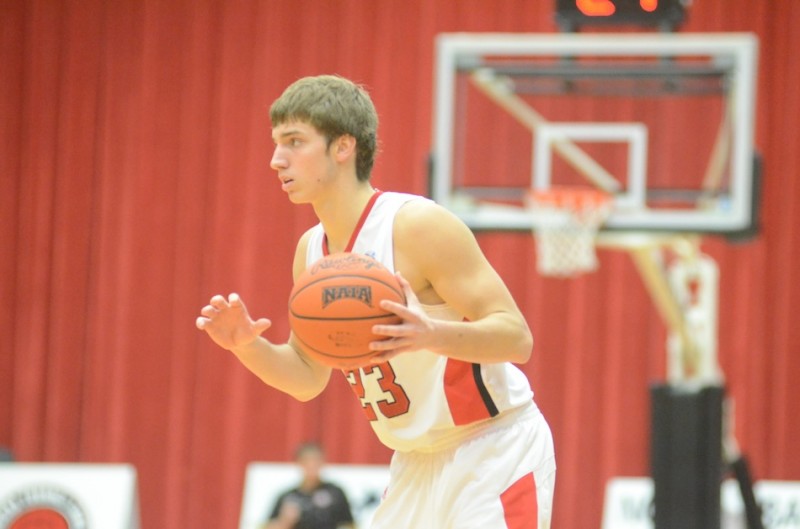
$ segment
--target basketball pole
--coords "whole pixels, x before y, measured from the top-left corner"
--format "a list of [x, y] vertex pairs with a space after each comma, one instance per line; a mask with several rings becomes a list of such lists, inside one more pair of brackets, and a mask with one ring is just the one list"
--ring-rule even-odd
[[[730, 471], [737, 481], [744, 504], [748, 529], [764, 529], [760, 507], [754, 495], [752, 479], [747, 459], [741, 453], [735, 438], [732, 400], [725, 397], [724, 380], [717, 362], [718, 273], [716, 263], [699, 249], [700, 236], [650, 237], [645, 235], [626, 247], [633, 259], [649, 293], [670, 331], [668, 346], [671, 360], [668, 364], [667, 383], [651, 386], [651, 470], [654, 483], [655, 529], [698, 529], [719, 528], [721, 524], [720, 488], [723, 474]], [[666, 251], [671, 251], [675, 259], [667, 266]]]
[[688, 326], [686, 316], [682, 307], [669, 283], [661, 264], [663, 260], [661, 249], [656, 245], [636, 246], [630, 249], [631, 256], [648, 291], [663, 319], [672, 333], [678, 337], [680, 343], [679, 366], [681, 373], [672, 373], [667, 376], [674, 379], [678, 378], [693, 377], [698, 373], [700, 353]]

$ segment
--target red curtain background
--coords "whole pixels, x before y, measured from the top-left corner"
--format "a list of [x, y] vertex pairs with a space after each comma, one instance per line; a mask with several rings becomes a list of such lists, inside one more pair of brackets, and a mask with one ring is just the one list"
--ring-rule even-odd
[[[199, 309], [213, 293], [241, 292], [253, 313], [274, 319], [268, 337], [281, 340], [288, 330], [285, 311], [294, 241], [314, 221], [310, 210], [289, 205], [268, 165], [272, 152], [267, 107], [286, 85], [302, 75], [336, 72], [368, 85], [381, 115], [383, 148], [374, 179], [380, 188], [426, 193], [426, 160], [431, 138], [433, 43], [437, 32], [554, 32], [553, 1], [485, 0], [196, 1], [6, 0], [0, 4], [0, 444], [11, 448], [19, 461], [131, 462], [138, 468], [143, 529], [237, 527], [246, 463], [255, 460], [287, 460], [299, 440], [320, 438], [335, 463], [386, 463], [390, 455], [374, 438], [341, 376], [312, 403], [300, 404], [264, 385], [193, 327]], [[720, 359], [736, 406], [736, 435], [758, 478], [800, 480], [798, 393], [800, 338], [795, 310], [800, 303], [800, 287], [792, 269], [800, 258], [798, 160], [800, 4], [794, 1], [701, 0], [693, 3], [683, 31], [751, 31], [761, 38], [756, 141], [765, 161], [762, 232], [755, 240], [737, 245], [711, 238], [703, 245], [721, 267]], [[646, 475], [649, 470], [649, 383], [663, 379], [666, 331], [627, 254], [603, 251], [600, 272], [571, 281], [541, 278], [532, 272], [535, 255], [530, 235], [480, 234], [480, 244], [514, 292], [538, 340], [533, 359], [525, 367], [554, 431], [559, 465], [554, 527], [599, 528], [605, 481], [614, 475]]]

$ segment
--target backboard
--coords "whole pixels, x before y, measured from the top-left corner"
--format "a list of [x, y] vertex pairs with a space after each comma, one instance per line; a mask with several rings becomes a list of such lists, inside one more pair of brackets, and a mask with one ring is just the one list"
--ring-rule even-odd
[[751, 229], [754, 213], [754, 109], [758, 43], [754, 35], [742, 33], [502, 34], [452, 33], [437, 36], [431, 186], [430, 197], [455, 212], [474, 230], [518, 230], [535, 228], [537, 220], [525, 206], [524, 197], [530, 189], [546, 189], [552, 186], [589, 186], [613, 194], [613, 209], [603, 229], [614, 230], [736, 234]]

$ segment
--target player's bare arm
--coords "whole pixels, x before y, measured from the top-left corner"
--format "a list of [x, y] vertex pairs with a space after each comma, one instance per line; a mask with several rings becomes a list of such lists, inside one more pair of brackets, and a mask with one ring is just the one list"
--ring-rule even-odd
[[[392, 339], [374, 343], [374, 348], [383, 352], [377, 360], [385, 360], [397, 353], [425, 348], [462, 360], [474, 362], [526, 362], [530, 357], [533, 341], [529, 327], [504, 283], [483, 254], [472, 233], [461, 220], [441, 206], [422, 201], [412, 201], [400, 209], [395, 220], [394, 237], [396, 269], [400, 272], [407, 298], [407, 306], [386, 302], [386, 308], [403, 317], [404, 323], [396, 326], [376, 326], [375, 331]], [[427, 304], [447, 303], [467, 318], [467, 322], [448, 322], [429, 318], [421, 308], [420, 302]]]
[[[244, 303], [236, 293], [226, 297], [219, 295], [212, 297], [210, 303], [202, 309], [196, 323], [198, 328], [205, 331], [219, 346], [232, 352], [245, 366], [265, 383], [302, 401], [310, 400], [322, 392], [328, 382], [331, 369], [306, 359], [293, 342], [291, 335], [287, 343], [275, 344], [260, 335], [272, 325], [267, 318], [252, 319]], [[298, 244], [293, 267], [293, 273], [295, 277], [305, 269], [305, 243], [308, 237], [304, 236]]]

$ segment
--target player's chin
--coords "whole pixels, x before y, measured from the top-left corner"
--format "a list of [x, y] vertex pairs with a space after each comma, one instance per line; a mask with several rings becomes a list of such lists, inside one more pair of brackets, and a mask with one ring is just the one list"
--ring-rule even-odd
[[306, 193], [304, 193], [302, 188], [297, 184], [299, 183], [293, 181], [288, 184], [283, 184], [282, 189], [290, 201], [294, 204], [305, 204], [310, 202], [309, 198]]
[[310, 200], [304, 197], [302, 193], [294, 192], [288, 192], [287, 195], [291, 203], [297, 205], [301, 205], [310, 203]]

